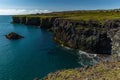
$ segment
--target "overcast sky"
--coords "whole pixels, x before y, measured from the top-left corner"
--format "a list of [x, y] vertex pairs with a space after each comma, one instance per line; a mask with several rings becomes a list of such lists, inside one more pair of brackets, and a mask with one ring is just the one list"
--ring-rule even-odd
[[40, 12], [38, 13], [44, 12], [42, 13], [46, 12], [57, 11], [74, 10], [87, 10], [91, 9], [89, 10], [98, 9], [109, 9], [120, 8], [120, 0], [0, 0], [0, 15], [4, 14], [8, 15], [6, 14], [23, 14], [36, 13]]

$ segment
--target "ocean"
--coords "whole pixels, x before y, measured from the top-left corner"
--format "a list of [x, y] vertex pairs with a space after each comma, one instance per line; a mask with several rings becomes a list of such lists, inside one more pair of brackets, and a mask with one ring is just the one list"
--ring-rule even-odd
[[[93, 58], [87, 56], [83, 54], [79, 54], [82, 52], [75, 51], [60, 47], [58, 44], [53, 41], [53, 33], [51, 32], [47, 32], [46, 30], [37, 28], [34, 26], [28, 26], [20, 24], [13, 24], [9, 23], [12, 22], [12, 16], [0, 16], [0, 80], [32, 80], [36, 77], [41, 78], [47, 75], [48, 73], [58, 71], [56, 70], [69, 69], [78, 67], [82, 67], [85, 65], [92, 65], [94, 62]], [[5, 35], [10, 33], [11, 32], [15, 32], [23, 36], [24, 36], [24, 38], [19, 40], [10, 40], [6, 39]]]

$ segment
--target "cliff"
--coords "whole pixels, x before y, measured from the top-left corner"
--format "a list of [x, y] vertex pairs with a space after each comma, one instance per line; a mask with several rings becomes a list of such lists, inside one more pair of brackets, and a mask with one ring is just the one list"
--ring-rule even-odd
[[65, 45], [63, 46], [68, 46], [72, 48], [79, 49], [90, 53], [107, 54], [115, 53], [119, 53], [120, 43], [119, 45], [120, 35], [119, 37], [120, 33], [120, 20], [118, 19], [111, 20], [107, 20], [101, 23], [99, 21], [91, 20], [85, 21], [83, 20], [79, 21], [75, 21], [60, 19], [56, 19], [54, 23], [53, 32], [54, 30], [54, 39], [59, 43]]
[[[119, 37], [120, 31], [120, 21], [119, 16], [120, 14], [117, 12], [110, 11], [106, 12], [102, 11], [98, 12], [99, 11], [82, 11], [80, 12], [74, 12], [66, 13], [68, 12], [62, 13], [53, 13], [37, 15], [29, 15], [17, 16], [13, 16], [13, 23], [18, 23], [28, 25], [32, 25], [40, 27], [38, 28], [43, 28], [50, 29], [53, 31], [54, 35], [54, 40], [58, 43], [64, 46], [70, 47], [71, 48], [78, 49], [91, 53], [103, 54], [107, 54], [118, 53], [120, 49], [120, 43], [119, 45], [120, 35]], [[77, 17], [79, 18], [76, 18]]]
[[44, 17], [40, 16], [15, 16], [11, 17], [13, 18], [13, 23], [23, 24], [27, 25], [31, 25], [36, 26], [39, 28], [52, 28], [50, 27], [54, 25], [52, 24], [57, 17], [53, 16], [55, 17], [49, 16], [42, 16]]

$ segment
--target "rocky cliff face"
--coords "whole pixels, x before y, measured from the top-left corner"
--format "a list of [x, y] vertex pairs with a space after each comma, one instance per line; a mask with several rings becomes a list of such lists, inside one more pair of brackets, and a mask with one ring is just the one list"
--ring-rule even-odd
[[114, 53], [118, 55], [119, 57], [120, 55], [120, 20], [119, 19], [117, 20], [110, 20], [106, 22], [104, 27], [108, 27], [107, 31], [108, 30], [107, 32], [109, 37], [111, 38], [112, 42], [112, 53]]
[[74, 21], [68, 20], [56, 19], [54, 23], [54, 39], [61, 44], [65, 45], [63, 46], [68, 46], [72, 48], [78, 49], [88, 52], [93, 53], [104, 54], [108, 54], [115, 53], [119, 55], [120, 56], [119, 54], [120, 50], [120, 21], [119, 19], [113, 20], [106, 20], [105, 22], [101, 23], [100, 22], [91, 20], [87, 21]]
[[63, 46], [68, 46], [72, 48], [78, 49], [88, 52], [92, 53], [105, 54], [111, 54], [112, 47], [111, 43], [111, 39], [108, 35], [106, 29], [102, 27], [102, 24], [97, 21], [90, 20], [88, 21], [76, 21], [66, 20], [56, 19], [56, 21], [54, 23], [54, 39], [61, 44], [65, 45]]
[[20, 17], [12, 17], [13, 21], [13, 23], [21, 23], [21, 21]]
[[52, 28], [50, 27], [54, 25], [52, 24], [57, 17], [38, 17], [26, 16], [22, 16], [18, 17], [14, 16], [12, 17], [13, 19], [13, 23], [16, 23], [28, 25], [38, 26], [38, 28]]
[[52, 30], [54, 34], [54, 40], [59, 43], [65, 46], [72, 47], [70, 48], [78, 49], [91, 53], [105, 54], [118, 53], [120, 49], [120, 28], [119, 30], [120, 24], [120, 20], [106, 20], [106, 21], [102, 23], [98, 21], [92, 20], [85, 21], [83, 20], [79, 21], [75, 21], [71, 20], [63, 19], [55, 17], [44, 18], [38, 17], [21, 17], [23, 18], [17, 17], [13, 17], [13, 22], [16, 23], [20, 23], [28, 25], [33, 25], [38, 26], [42, 28], [52, 28]]

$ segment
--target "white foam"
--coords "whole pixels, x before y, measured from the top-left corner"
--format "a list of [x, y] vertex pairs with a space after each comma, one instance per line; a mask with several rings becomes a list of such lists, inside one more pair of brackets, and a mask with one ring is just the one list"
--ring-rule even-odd
[[[80, 50], [78, 51], [79, 59], [78, 63], [82, 65], [83, 66], [85, 66], [86, 65], [86, 60], [84, 59], [88, 58], [89, 61], [87, 63], [90, 64], [95, 64], [99, 62], [95, 59], [98, 57], [97, 54], [94, 54], [88, 53]], [[83, 56], [82, 57], [82, 55], [83, 55]]]
[[79, 54], [83, 54], [87, 56], [88, 58], [92, 58], [97, 57], [97, 54], [86, 53], [86, 52], [79, 50]]
[[71, 48], [67, 47], [63, 47], [66, 49], [71, 50]]

